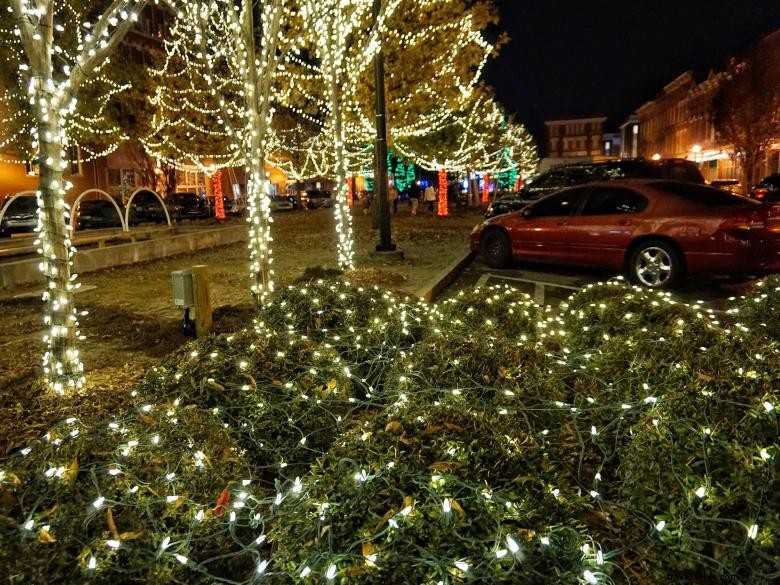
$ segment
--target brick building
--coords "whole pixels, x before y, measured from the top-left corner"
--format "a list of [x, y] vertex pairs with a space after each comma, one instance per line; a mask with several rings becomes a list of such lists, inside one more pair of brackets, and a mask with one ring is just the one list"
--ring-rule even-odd
[[588, 117], [572, 117], [552, 119], [544, 122], [547, 129], [547, 158], [582, 158], [603, 156], [603, 144], [604, 124], [607, 118], [603, 116], [590, 116]]
[[[636, 154], [643, 157], [685, 158], [699, 163], [702, 173], [707, 181], [734, 179], [741, 181], [737, 189], [744, 192], [751, 187], [744, 184], [741, 168], [730, 147], [722, 143], [716, 131], [714, 121], [714, 103], [720, 86], [725, 77], [725, 72], [711, 72], [702, 80], [697, 80], [692, 71], [687, 71], [668, 83], [655, 98], [639, 107], [634, 115], [621, 126], [625, 140], [636, 135]], [[758, 170], [759, 177], [780, 172], [780, 136], [777, 141], [771, 146], [762, 165]], [[761, 42], [771, 42], [780, 36], [779, 30]]]

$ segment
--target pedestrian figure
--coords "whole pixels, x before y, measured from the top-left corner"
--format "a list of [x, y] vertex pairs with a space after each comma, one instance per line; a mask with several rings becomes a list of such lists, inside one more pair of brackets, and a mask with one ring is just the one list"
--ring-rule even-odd
[[397, 209], [399, 194], [397, 189], [395, 185], [391, 185], [388, 191], [388, 202], [392, 203], [393, 214], [397, 214]]
[[420, 200], [421, 192], [420, 186], [417, 182], [413, 182], [410, 188], [409, 193], [411, 209], [411, 215], [416, 216]]
[[436, 193], [432, 185], [429, 185], [425, 190], [424, 196], [424, 200], [428, 207], [428, 211], [432, 213], [434, 212], [434, 204], [436, 201]]
[[363, 191], [363, 214], [367, 216], [370, 210], [372, 194], [367, 191]]

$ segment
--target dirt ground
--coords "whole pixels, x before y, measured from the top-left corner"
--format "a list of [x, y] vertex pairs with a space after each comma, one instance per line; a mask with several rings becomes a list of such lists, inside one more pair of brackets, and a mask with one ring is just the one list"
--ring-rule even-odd
[[[49, 395], [40, 385], [43, 305], [39, 297], [14, 298], [21, 294], [35, 292], [39, 289], [0, 290], [0, 457], [38, 436], [53, 423], [68, 416], [87, 418], [115, 410], [128, 401], [130, 390], [147, 369], [188, 340], [180, 331], [181, 314], [172, 304], [170, 272], [203, 263], [208, 266], [216, 332], [230, 332], [251, 323], [252, 301], [249, 292], [248, 257], [245, 243], [158, 261], [80, 275], [83, 291], [76, 295], [77, 310], [89, 312], [80, 318], [81, 332], [87, 338], [79, 344], [88, 378], [86, 389], [67, 400]], [[405, 256], [403, 260], [388, 260], [369, 255], [379, 237], [371, 228], [371, 218], [357, 209], [353, 215], [357, 269], [341, 277], [352, 282], [377, 286], [413, 296], [435, 275], [467, 251], [469, 230], [481, 219], [480, 210], [462, 210], [445, 219], [423, 213], [413, 218], [403, 204], [393, 219], [393, 237]], [[330, 209], [275, 214], [272, 231], [275, 278], [277, 287], [304, 280], [337, 275], [335, 219]]]

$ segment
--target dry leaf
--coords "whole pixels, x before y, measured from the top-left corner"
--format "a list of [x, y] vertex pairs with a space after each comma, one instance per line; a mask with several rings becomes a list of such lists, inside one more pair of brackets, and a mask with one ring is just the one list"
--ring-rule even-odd
[[56, 538], [55, 538], [47, 531], [41, 528], [38, 535], [40, 543], [49, 544], [56, 542]]
[[119, 540], [119, 534], [113, 517], [112, 508], [107, 508], [107, 523], [109, 531], [114, 539]]
[[141, 421], [148, 425], [153, 425], [157, 423], [157, 420], [153, 417], [149, 415], [140, 415], [140, 417]]
[[450, 471], [462, 467], [462, 463], [457, 462], [443, 461], [433, 463], [428, 468], [434, 471]]
[[461, 506], [457, 500], [453, 499], [451, 499], [450, 503], [452, 508], [461, 518], [465, 518], [467, 516], [466, 513]]
[[64, 475], [65, 478], [72, 481], [75, 480], [78, 472], [79, 465], [77, 456], [74, 456], [72, 460], [71, 464], [65, 472]]
[[465, 429], [461, 427], [451, 423], [445, 423], [444, 425], [446, 429], [451, 430], [462, 433], [465, 433]]
[[348, 577], [355, 577], [361, 575], [365, 572], [365, 567], [361, 565], [353, 565], [345, 569], [345, 575]]
[[80, 564], [84, 564], [89, 556], [91, 556], [92, 552], [90, 548], [86, 547], [82, 549], [82, 550], [78, 557], [76, 559]]
[[212, 380], [207, 380], [207, 382], [206, 382], [208, 386], [219, 391], [224, 392], [225, 390], [224, 386]]
[[397, 421], [392, 421], [388, 423], [385, 428], [385, 431], [395, 435], [400, 435], [403, 431], [403, 427], [401, 423]]
[[518, 535], [522, 536], [525, 540], [529, 542], [532, 541], [536, 534], [535, 530], [530, 529], [526, 529], [520, 528], [521, 529], [517, 529], [517, 531]]
[[133, 540], [140, 540], [143, 536], [143, 532], [124, 532], [118, 535], [118, 540], [122, 541]]
[[362, 556], [367, 557], [375, 553], [377, 547], [371, 542], [362, 542]]
[[55, 504], [54, 506], [47, 510], [42, 514], [42, 518], [47, 518], [51, 516], [57, 512], [59, 508], [59, 504]]
[[395, 515], [395, 509], [389, 509], [379, 522], [372, 532], [377, 533], [387, 521]]

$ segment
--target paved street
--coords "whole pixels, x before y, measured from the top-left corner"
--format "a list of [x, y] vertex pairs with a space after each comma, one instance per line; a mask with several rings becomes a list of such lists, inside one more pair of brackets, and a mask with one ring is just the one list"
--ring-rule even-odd
[[[607, 280], [615, 276], [608, 272], [517, 263], [510, 269], [495, 269], [488, 266], [477, 256], [454, 284], [446, 290], [445, 295], [451, 295], [462, 289], [483, 285], [509, 284], [534, 297], [537, 303], [548, 305], [555, 307], [580, 288], [588, 284]], [[674, 293], [682, 300], [689, 303], [702, 301], [706, 307], [716, 310], [725, 310], [728, 305], [728, 299], [742, 295], [752, 284], [753, 280], [739, 280], [720, 278], [699, 278], [686, 280], [682, 288]]]

